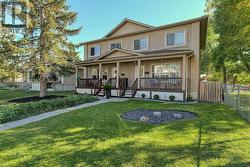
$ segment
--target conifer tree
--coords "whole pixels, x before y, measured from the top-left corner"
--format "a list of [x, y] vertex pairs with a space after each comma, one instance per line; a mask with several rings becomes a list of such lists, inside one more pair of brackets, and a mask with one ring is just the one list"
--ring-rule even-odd
[[79, 33], [81, 28], [75, 29], [69, 29], [69, 26], [75, 22], [77, 17], [77, 13], [69, 11], [69, 5], [68, 7], [65, 0], [23, 0], [26, 4], [28, 13], [22, 13], [21, 17], [27, 20], [27, 27], [24, 29], [23, 38], [22, 40], [24, 45], [22, 47], [28, 50], [28, 51], [23, 60], [23, 63], [38, 74], [40, 83], [40, 97], [43, 97], [47, 95], [47, 79], [49, 73], [56, 73], [68, 67], [72, 67], [73, 62], [77, 59], [77, 53], [76, 48], [77, 46], [68, 40], [68, 37], [76, 35]]

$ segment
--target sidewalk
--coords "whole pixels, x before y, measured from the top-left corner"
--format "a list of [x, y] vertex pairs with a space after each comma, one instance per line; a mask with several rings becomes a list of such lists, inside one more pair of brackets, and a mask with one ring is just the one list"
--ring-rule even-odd
[[30, 117], [20, 120], [6, 123], [2, 124], [0, 124], [0, 131], [11, 129], [17, 127], [22, 126], [29, 123], [35, 122], [48, 118], [59, 115], [65, 113], [75, 110], [76, 110], [93, 106], [110, 102], [120, 102], [128, 100], [129, 99], [121, 98], [113, 98], [107, 99], [103, 98], [99, 98], [99, 101], [94, 102], [90, 103], [87, 103], [80, 105], [69, 108], [57, 110], [55, 111], [49, 112], [34, 116]]

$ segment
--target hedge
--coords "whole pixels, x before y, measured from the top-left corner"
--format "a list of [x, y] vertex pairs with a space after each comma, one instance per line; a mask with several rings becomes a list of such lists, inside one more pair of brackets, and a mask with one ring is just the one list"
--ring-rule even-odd
[[12, 121], [19, 120], [25, 118], [43, 113], [66, 108], [70, 107], [89, 102], [97, 101], [97, 97], [93, 96], [85, 95], [72, 95], [66, 97], [49, 100], [43, 100], [35, 102], [32, 102], [20, 104], [13, 104], [0, 106], [0, 123], [4, 123]]

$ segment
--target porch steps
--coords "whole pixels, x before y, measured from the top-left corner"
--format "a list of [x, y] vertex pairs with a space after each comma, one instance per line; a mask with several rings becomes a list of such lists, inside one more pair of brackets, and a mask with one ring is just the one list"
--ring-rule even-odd
[[98, 94], [98, 96], [105, 96], [105, 92], [104, 89], [101, 89]]

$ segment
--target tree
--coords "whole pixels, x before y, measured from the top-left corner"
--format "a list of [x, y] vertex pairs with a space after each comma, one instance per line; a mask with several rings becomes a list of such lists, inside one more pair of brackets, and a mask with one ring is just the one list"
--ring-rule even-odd
[[[77, 58], [78, 54], [76, 51], [77, 46], [68, 40], [68, 36], [77, 35], [80, 31], [81, 28], [75, 29], [69, 29], [68, 27], [74, 23], [77, 17], [77, 13], [69, 11], [69, 8], [66, 3], [66, 0], [25, 0], [29, 13], [28, 12], [27, 27], [24, 31], [24, 35], [22, 40], [26, 42], [24, 46], [28, 51], [28, 53], [22, 61], [26, 66], [34, 71], [36, 71], [39, 77], [40, 85], [40, 97], [43, 97], [47, 95], [47, 79], [49, 74], [52, 73], [60, 72], [63, 67], [71, 67], [73, 63]], [[18, 17], [27, 17], [27, 13], [23, 13]]]
[[9, 29], [3, 28], [5, 27], [0, 27], [0, 80], [4, 81], [9, 79], [13, 79], [19, 76], [20, 75], [19, 70], [20, 69], [19, 62], [17, 54], [22, 52], [22, 49], [18, 47], [19, 43], [19, 41], [16, 41], [15, 38], [15, 34]]
[[214, 31], [212, 21], [210, 16], [208, 23], [208, 33], [207, 38], [206, 47], [201, 53], [201, 74], [206, 74], [207, 77], [210, 73], [214, 71], [214, 67], [212, 61], [212, 55], [215, 49], [218, 45], [218, 40], [217, 42], [218, 36]]
[[218, 46], [214, 50], [212, 56], [212, 63], [216, 70], [222, 71], [223, 75], [223, 82], [226, 83], [230, 79], [237, 80], [237, 75], [243, 72], [250, 73], [250, 0], [208, 0], [207, 3], [211, 8], [213, 12], [213, 27], [216, 34], [218, 34]]

